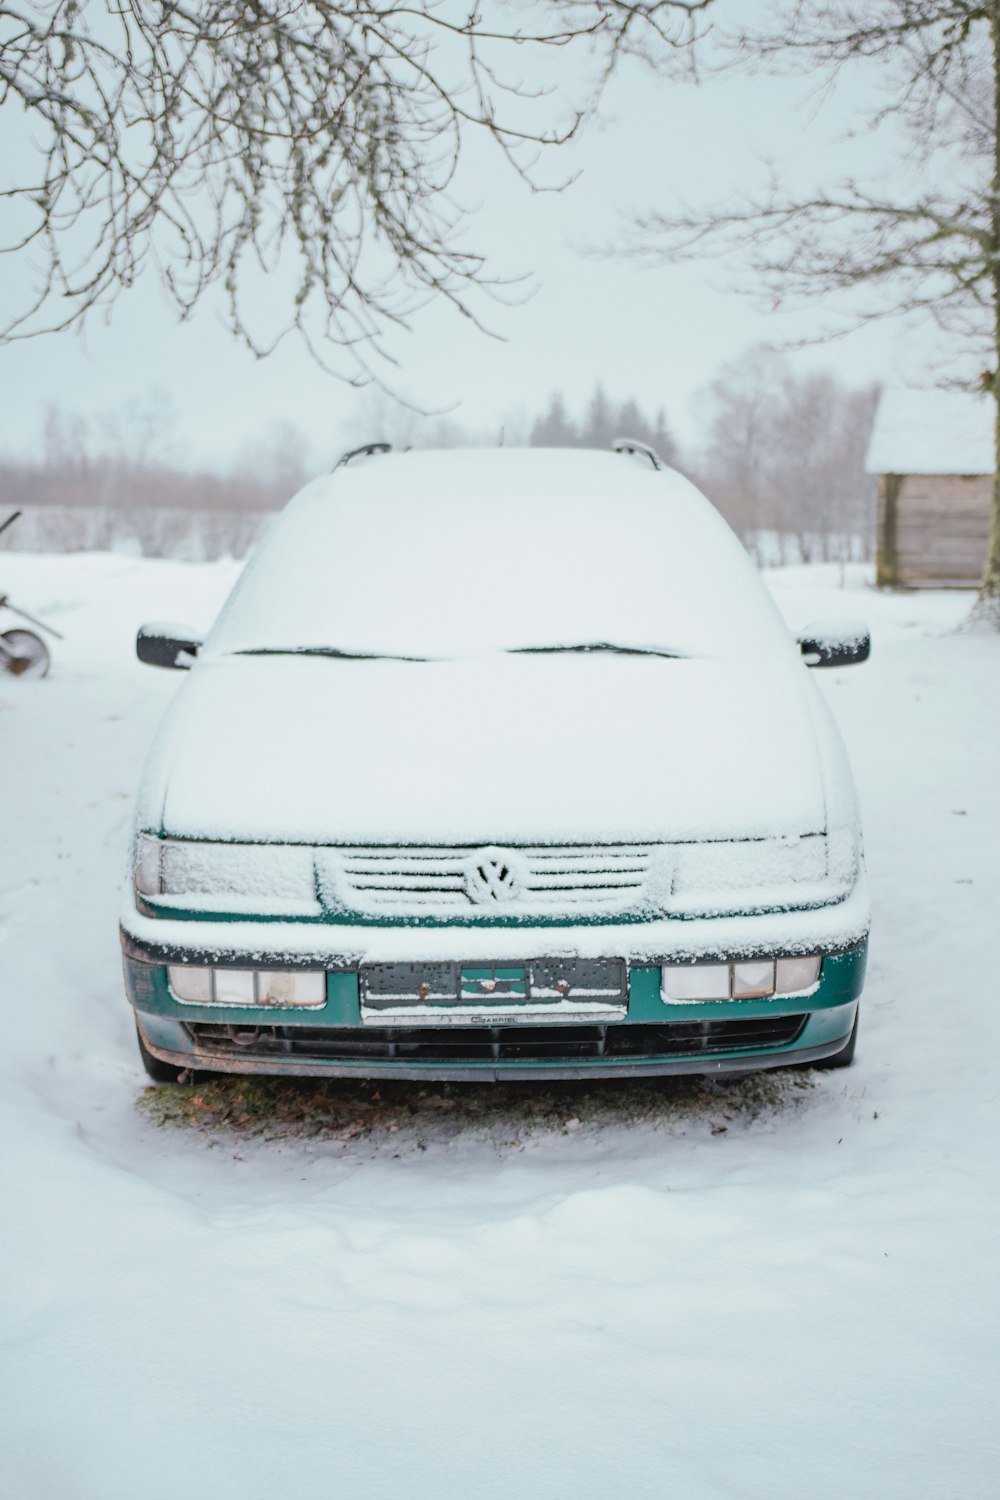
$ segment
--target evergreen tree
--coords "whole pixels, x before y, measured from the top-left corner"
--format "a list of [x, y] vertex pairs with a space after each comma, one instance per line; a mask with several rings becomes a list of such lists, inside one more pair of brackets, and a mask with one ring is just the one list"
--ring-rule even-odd
[[567, 412], [564, 398], [561, 392], [555, 391], [552, 395], [548, 409], [545, 415], [536, 421], [532, 429], [530, 441], [532, 446], [553, 447], [576, 446], [579, 441], [578, 435]]
[[603, 383], [597, 382], [589, 403], [580, 436], [583, 445], [596, 448], [608, 448], [617, 435], [615, 415]]
[[665, 410], [661, 407], [657, 412], [655, 421], [650, 431], [649, 440], [650, 444], [665, 463], [672, 467], [677, 467], [680, 458], [678, 446], [667, 421]]
[[648, 430], [648, 426], [638, 404], [634, 398], [629, 398], [623, 404], [619, 410], [615, 425], [617, 430], [614, 435], [617, 438], [629, 438], [639, 441], [648, 441], [648, 437], [644, 435]]

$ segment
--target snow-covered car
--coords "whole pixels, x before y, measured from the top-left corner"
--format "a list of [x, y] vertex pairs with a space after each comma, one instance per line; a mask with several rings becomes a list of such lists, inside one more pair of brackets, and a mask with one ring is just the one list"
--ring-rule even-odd
[[807, 667], [863, 661], [870, 646], [863, 626], [819, 625], [794, 641], [742, 547], [707, 499], [646, 449], [362, 452], [299, 492], [258, 547], [205, 641], [175, 626], [144, 626], [136, 646], [143, 661], [193, 669], [168, 711], [146, 768], [138, 803], [133, 868], [122, 919], [125, 978], [147, 1071], [165, 1081], [186, 1070], [484, 1080], [732, 1072], [792, 1064], [851, 1061], [870, 925], [857, 801], [841, 737]]

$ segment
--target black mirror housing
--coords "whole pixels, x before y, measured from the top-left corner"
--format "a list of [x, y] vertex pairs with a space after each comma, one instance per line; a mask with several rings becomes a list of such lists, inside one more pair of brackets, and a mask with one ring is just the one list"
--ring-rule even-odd
[[861, 663], [869, 659], [871, 646], [870, 633], [867, 626], [858, 622], [844, 621], [824, 621], [808, 624], [798, 638], [798, 643], [806, 665], [812, 667], [839, 667]]
[[136, 639], [136, 653], [139, 660], [147, 664], [169, 669], [186, 670], [192, 666], [203, 641], [186, 627], [156, 623], [140, 626]]

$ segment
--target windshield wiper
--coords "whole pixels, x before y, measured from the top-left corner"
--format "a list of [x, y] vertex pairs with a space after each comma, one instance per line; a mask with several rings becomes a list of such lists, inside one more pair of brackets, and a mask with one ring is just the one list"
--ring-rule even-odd
[[350, 651], [335, 647], [310, 646], [306, 647], [272, 648], [266, 647], [244, 649], [231, 654], [258, 656], [304, 656], [332, 658], [346, 660], [362, 660], [425, 661], [429, 658], [378, 652]]
[[628, 646], [606, 642], [529, 646], [517, 648], [510, 648], [510, 654], [599, 653], [609, 653], [636, 656], [652, 656], [670, 659], [683, 659], [683, 653], [676, 652], [661, 648], [653, 647]]
[[[331, 646], [309, 646], [305, 647], [267, 647], [247, 648], [231, 653], [235, 655], [321, 657], [344, 660], [375, 661], [430, 662], [432, 658], [394, 653], [351, 651]], [[580, 654], [603, 653], [672, 659], [683, 659], [684, 654], [657, 647], [629, 646], [605, 642], [525, 646], [506, 649], [505, 654]]]

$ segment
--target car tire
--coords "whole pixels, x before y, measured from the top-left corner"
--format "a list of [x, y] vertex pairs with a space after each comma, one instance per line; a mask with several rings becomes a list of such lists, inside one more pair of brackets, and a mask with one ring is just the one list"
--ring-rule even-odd
[[831, 1069], [848, 1067], [852, 1065], [855, 1056], [860, 1016], [860, 1005], [857, 1010], [853, 1027], [850, 1035], [846, 1043], [841, 1050], [814, 1063], [813, 1067], [820, 1069]]
[[183, 1076], [189, 1075], [191, 1070], [170, 1064], [154, 1056], [148, 1049], [136, 1023], [136, 1034], [139, 1052], [146, 1073], [152, 1082], [163, 1084], [179, 1082]]

